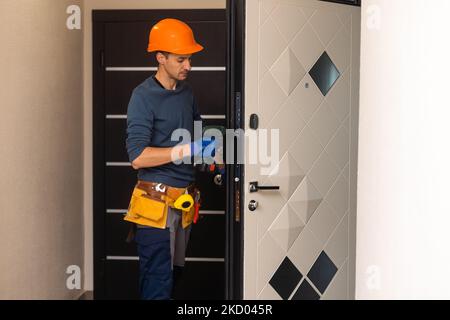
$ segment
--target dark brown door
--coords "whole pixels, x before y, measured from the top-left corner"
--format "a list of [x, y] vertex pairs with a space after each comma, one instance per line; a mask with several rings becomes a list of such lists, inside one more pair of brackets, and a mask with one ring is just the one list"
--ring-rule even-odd
[[[125, 147], [127, 106], [133, 89], [156, 71], [155, 56], [146, 52], [149, 30], [158, 20], [169, 17], [177, 18], [186, 22], [192, 27], [197, 41], [204, 46], [205, 50], [193, 56], [193, 68], [188, 80], [192, 86], [200, 107], [204, 125], [226, 125], [226, 81], [227, 47], [226, 10], [102, 10], [93, 12], [94, 111], [94, 253], [94, 298], [119, 299], [138, 299], [138, 263], [135, 243], [127, 244], [125, 240], [129, 226], [123, 220], [132, 190], [137, 178], [137, 172], [131, 169]], [[197, 181], [203, 194], [202, 218], [193, 228], [187, 254], [185, 273], [176, 289], [176, 299], [225, 299], [225, 186], [218, 186], [213, 181], [213, 176], [206, 173], [197, 172]]]

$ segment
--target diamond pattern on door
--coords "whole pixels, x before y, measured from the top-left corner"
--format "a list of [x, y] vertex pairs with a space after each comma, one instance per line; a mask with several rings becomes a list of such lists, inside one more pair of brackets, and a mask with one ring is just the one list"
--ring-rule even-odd
[[259, 113], [261, 122], [261, 127], [267, 126], [267, 124], [273, 117], [286, 100], [287, 96], [280, 87], [274, 79], [271, 73], [267, 72], [261, 81], [260, 109]]
[[348, 256], [348, 246], [344, 244], [348, 243], [348, 213], [340, 222], [329, 239], [325, 247], [325, 250], [330, 258], [332, 259], [336, 266], [340, 268]]
[[278, 5], [279, 1], [275, 0], [265, 0], [261, 2], [262, 6], [263, 9], [269, 14], [273, 13], [272, 12], [276, 7]]
[[317, 188], [322, 196], [325, 197], [330, 189], [333, 185], [335, 180], [339, 174], [339, 170], [335, 164], [331, 160], [329, 155], [325, 152], [323, 152], [316, 162], [308, 175], [308, 176], [311, 181]]
[[257, 284], [258, 294], [265, 287], [273, 274], [278, 267], [285, 256], [285, 253], [282, 249], [270, 235], [271, 234], [267, 233], [266, 234], [261, 241], [258, 246], [258, 265]]
[[345, 9], [347, 8], [337, 8], [336, 11], [337, 11], [337, 15], [340, 21], [343, 25], [350, 22], [351, 14], [352, 13]]
[[328, 256], [323, 250], [322, 252], [307, 275], [308, 277], [319, 291], [323, 294], [327, 288], [337, 271], [337, 268]]
[[[310, 70], [317, 60], [320, 54], [324, 52], [324, 48], [321, 42], [316, 35], [312, 27], [308, 23], [296, 36], [292, 43], [291, 42], [290, 47], [296, 56], [302, 64], [307, 70]], [[309, 45], [305, 45], [306, 42]]]
[[332, 187], [326, 197], [327, 202], [331, 205], [336, 215], [340, 218], [344, 216], [348, 209], [348, 198], [349, 192], [348, 188], [349, 184], [347, 179], [341, 174]]
[[350, 34], [351, 28], [350, 19], [345, 24], [341, 29], [336, 36], [331, 42], [327, 50], [333, 62], [336, 64], [337, 68], [343, 72], [346, 71], [350, 63], [351, 55], [351, 39]]
[[343, 26], [339, 19], [337, 15], [335, 10], [317, 10], [311, 18], [309, 22], [316, 32], [319, 38], [322, 42], [325, 47], [328, 46], [329, 42], [336, 36], [336, 32]]
[[327, 96], [326, 100], [329, 104], [332, 110], [334, 115], [341, 121], [342, 121], [348, 117], [350, 110], [350, 80], [349, 73], [347, 70], [341, 77], [334, 87], [330, 91]]
[[279, 5], [274, 11], [271, 16], [274, 22], [287, 42], [290, 42], [300, 29], [303, 27], [307, 20], [303, 12], [300, 7], [289, 5]]
[[300, 81], [304, 76], [306, 72], [291, 50], [292, 49], [287, 49], [280, 57], [273, 66], [270, 71], [279, 84], [283, 90], [288, 96], [295, 89]]
[[[285, 205], [285, 200], [283, 196], [278, 192], [268, 192], [263, 195], [259, 192], [252, 195], [253, 199], [259, 202], [258, 209], [261, 209], [259, 214], [257, 216], [257, 235], [258, 241], [263, 237], [279, 214]], [[264, 185], [269, 185], [269, 182], [264, 182]]]
[[291, 247], [287, 254], [289, 258], [299, 270], [303, 274], [307, 274], [322, 250], [322, 247], [320, 243], [310, 230], [307, 225], [302, 231], [299, 236]]
[[309, 180], [307, 177], [303, 181], [289, 200], [290, 205], [296, 212], [305, 224], [307, 224], [321, 202], [323, 198], [319, 192]]
[[306, 126], [306, 122], [302, 118], [296, 111], [296, 105], [292, 104], [286, 103], [279, 111], [271, 121], [268, 126], [271, 128], [279, 128], [279, 152], [280, 158], [283, 157], [302, 129]]
[[[311, 129], [307, 125], [297, 137], [290, 149], [290, 153], [304, 171], [307, 172], [311, 169], [313, 165], [323, 151], [323, 147], [321, 145], [319, 141], [312, 133]], [[308, 152], [304, 152], [303, 150], [308, 150]]]
[[[343, 266], [339, 268], [339, 270], [329, 285], [324, 294], [321, 298], [323, 300], [341, 300], [348, 299], [348, 287], [347, 278], [348, 267], [347, 261]], [[345, 294], [347, 291], [347, 295]]]
[[261, 39], [261, 58], [266, 67], [270, 68], [273, 64], [279, 57], [286, 47], [287, 43], [284, 38], [279, 31], [272, 19], [269, 17], [263, 26], [262, 25], [261, 32], [266, 35]]
[[322, 245], [326, 243], [333, 231], [336, 227], [340, 220], [340, 217], [338, 217], [330, 206], [327, 201], [322, 201], [317, 209], [315, 213], [310, 220], [308, 226], [309, 230], [313, 233]]
[[330, 140], [336, 132], [340, 125], [340, 122], [334, 114], [330, 106], [325, 99], [322, 104], [311, 120], [308, 125], [312, 130], [314, 134], [319, 140], [323, 147], [327, 146]]
[[310, 19], [312, 15], [316, 12], [316, 9], [312, 7], [308, 7], [304, 6], [306, 7], [301, 7], [302, 10], [308, 20]]
[[[291, 261], [287, 256], [277, 269], [269, 282], [270, 286], [274, 289], [283, 300], [287, 300], [292, 295], [292, 300], [316, 300], [320, 299], [321, 295], [325, 293], [334, 279], [338, 269], [326, 253], [322, 251], [307, 274], [307, 275], [301, 282], [303, 275]], [[339, 278], [334, 284], [332, 290], [336, 291], [336, 287], [343, 289], [343, 295], [347, 295], [347, 290], [342, 273], [340, 273]], [[331, 291], [329, 295], [336, 294]], [[300, 286], [296, 289], [299, 282]]]
[[309, 283], [306, 279], [305, 279], [300, 286], [294, 295], [293, 294], [292, 300], [319, 300], [320, 296], [316, 291]]
[[288, 299], [303, 276], [291, 261], [286, 257], [275, 273], [271, 279], [269, 283], [284, 300]]
[[350, 145], [349, 142], [350, 137], [348, 129], [346, 125], [342, 123], [342, 125], [338, 130], [327, 146], [326, 151], [330, 156], [333, 161], [340, 169], [344, 169], [344, 167], [348, 164], [349, 160]]
[[288, 200], [297, 188], [298, 186], [305, 177], [305, 173], [299, 166], [288, 152], [281, 160], [279, 164], [275, 169], [270, 175], [267, 181], [267, 183], [274, 185], [280, 186], [280, 191], [279, 191], [286, 201]]
[[309, 72], [315, 83], [318, 87], [325, 97], [340, 76], [340, 72], [339, 71], [327, 53], [328, 52], [324, 52], [316, 62], [312, 68]]
[[[246, 75], [246, 88], [249, 98], [246, 105], [246, 116], [256, 112], [260, 117], [260, 129], [278, 129], [280, 134], [280, 161], [277, 169], [268, 176], [259, 175], [245, 178], [254, 181], [260, 181], [262, 185], [279, 185], [281, 190], [246, 194], [246, 198], [258, 200], [257, 218], [257, 252], [256, 297], [263, 297], [276, 294], [285, 299], [320, 299], [333, 282], [334, 276], [339, 273], [339, 282], [333, 288], [333, 296], [340, 295], [336, 291], [348, 276], [338, 272], [348, 255], [348, 244], [343, 240], [348, 233], [348, 222], [344, 225], [340, 219], [348, 212], [349, 183], [350, 103], [352, 41], [351, 37], [353, 8], [336, 4], [301, 0], [296, 3], [288, 0], [247, 0], [248, 24], [253, 26], [255, 21], [258, 28], [252, 28], [248, 36], [258, 40], [258, 46], [249, 49], [247, 64], [252, 73]], [[341, 297], [348, 298], [346, 290], [341, 293]], [[332, 244], [332, 238], [339, 243]]]
[[290, 248], [306, 224], [300, 219], [288, 203], [282, 210], [281, 212], [269, 229], [269, 232], [273, 239], [287, 252]]
[[277, 293], [273, 287], [269, 284], [267, 284], [261, 292], [259, 296], [259, 299], [264, 300], [282, 300], [279, 293]]
[[290, 95], [285, 103], [290, 106], [301, 116], [304, 121], [308, 122], [317, 110], [319, 106], [323, 100], [323, 96], [318, 88], [314, 84], [312, 79], [309, 74], [306, 74], [304, 78], [300, 81], [298, 85]]

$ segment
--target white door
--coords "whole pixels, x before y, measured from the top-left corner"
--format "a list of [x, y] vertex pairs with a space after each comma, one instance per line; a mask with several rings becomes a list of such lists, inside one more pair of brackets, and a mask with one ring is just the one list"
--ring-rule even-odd
[[[258, 133], [265, 129], [279, 129], [279, 166], [270, 174], [265, 173], [268, 164], [245, 164], [244, 241], [244, 299], [348, 299], [354, 296], [354, 263], [355, 203], [357, 115], [358, 108], [360, 7], [313, 0], [246, 0], [245, 108], [246, 130]], [[262, 186], [279, 186], [280, 190], [262, 190], [250, 193], [249, 184], [255, 180]], [[259, 115], [259, 126], [256, 131], [249, 128], [250, 114]], [[254, 143], [246, 143], [246, 156], [255, 156]], [[247, 207], [251, 200], [257, 201], [257, 207], [252, 211]], [[275, 147], [272, 140], [268, 155]]]

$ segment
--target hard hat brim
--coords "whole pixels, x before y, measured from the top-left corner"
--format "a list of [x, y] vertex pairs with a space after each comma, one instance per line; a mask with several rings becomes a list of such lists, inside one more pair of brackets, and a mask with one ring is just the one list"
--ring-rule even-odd
[[154, 46], [150, 45], [147, 51], [150, 52], [162, 51], [171, 53], [176, 54], [193, 54], [201, 51], [205, 48], [199, 44], [194, 44], [194, 45], [184, 48], [176, 49], [172, 49], [168, 50], [162, 47], [158, 46]]

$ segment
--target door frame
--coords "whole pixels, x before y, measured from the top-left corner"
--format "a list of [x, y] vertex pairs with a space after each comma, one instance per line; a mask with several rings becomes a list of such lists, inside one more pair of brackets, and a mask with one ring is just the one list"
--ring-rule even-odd
[[[227, 171], [226, 232], [226, 270], [225, 274], [226, 284], [226, 299], [240, 300], [243, 299], [243, 283], [244, 259], [243, 250], [244, 246], [243, 242], [244, 238], [244, 214], [244, 164], [236, 164], [238, 146], [234, 146], [234, 163], [226, 165]], [[245, 102], [245, 10], [246, 0], [227, 0], [226, 5], [227, 14], [228, 34], [227, 39], [228, 43], [227, 66], [227, 127], [234, 130], [239, 129], [245, 130], [244, 114]]]
[[[93, 47], [92, 51], [93, 67], [93, 121], [92, 125], [93, 133], [93, 215], [94, 243], [93, 250], [94, 272], [94, 299], [104, 299], [106, 295], [105, 270], [106, 255], [105, 226], [106, 209], [105, 204], [105, 157], [104, 148], [106, 119], [105, 118], [105, 60], [104, 56], [105, 46], [105, 23], [112, 22], [142, 21], [155, 20], [162, 16], [168, 16], [184, 20], [203, 20], [207, 21], [216, 20], [223, 21], [224, 9], [172, 9], [162, 10], [157, 9], [153, 10], [92, 10], [92, 31]], [[225, 289], [226, 293], [230, 291], [227, 286], [230, 275], [226, 271], [233, 269], [229, 267], [230, 262], [225, 255], [225, 269], [226, 273]], [[229, 242], [228, 228], [226, 228], [226, 252], [228, 252]], [[230, 215], [227, 201], [226, 218]], [[230, 68], [227, 64], [227, 74]], [[232, 298], [225, 294], [227, 299]], [[229, 192], [227, 188], [227, 200]]]

